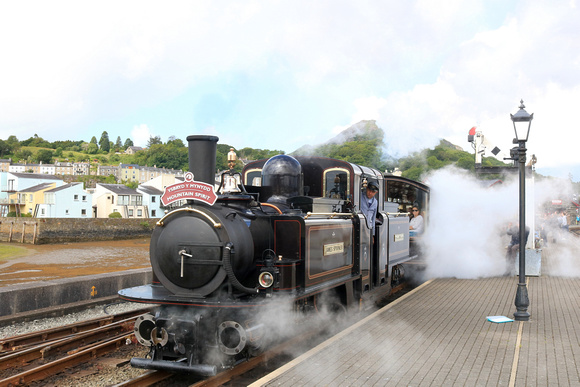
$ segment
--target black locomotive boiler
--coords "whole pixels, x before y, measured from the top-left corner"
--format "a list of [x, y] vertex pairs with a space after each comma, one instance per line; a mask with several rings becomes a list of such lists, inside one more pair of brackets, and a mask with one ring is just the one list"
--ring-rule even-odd
[[[131, 364], [135, 367], [183, 372], [208, 376], [260, 352], [277, 333], [274, 328], [290, 317], [274, 311], [277, 305], [288, 305], [292, 314], [301, 315], [320, 310], [322, 300], [329, 300], [331, 310], [357, 309], [365, 299], [388, 294], [393, 284], [401, 275], [401, 264], [413, 258], [410, 249], [408, 206], [418, 203], [425, 208], [428, 204], [428, 187], [405, 179], [385, 176], [377, 170], [330, 158], [278, 155], [269, 159], [248, 163], [241, 174], [227, 171], [222, 174], [215, 201], [187, 199], [185, 204], [165, 214], [152, 233], [150, 251], [153, 279], [150, 285], [124, 289], [119, 292], [121, 298], [129, 301], [158, 304], [154, 313], [138, 317], [134, 331], [139, 342], [151, 349], [147, 358], [133, 358]], [[218, 138], [214, 136], [188, 136], [189, 168], [196, 181], [211, 187], [215, 182], [215, 158]], [[378, 184], [378, 212], [374, 238], [359, 208], [360, 198], [370, 180]]]

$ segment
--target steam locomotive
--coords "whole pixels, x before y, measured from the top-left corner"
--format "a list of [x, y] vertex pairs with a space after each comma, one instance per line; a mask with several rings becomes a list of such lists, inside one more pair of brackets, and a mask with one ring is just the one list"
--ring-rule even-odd
[[[153, 273], [152, 284], [120, 290], [119, 297], [129, 301], [158, 304], [155, 312], [139, 317], [135, 324], [135, 334], [140, 343], [151, 348], [148, 357], [131, 359], [131, 366], [210, 376], [262, 351], [284, 317], [270, 307], [285, 304], [294, 315], [303, 315], [320, 310], [325, 302], [330, 310], [358, 309], [364, 300], [386, 295], [402, 275], [402, 264], [415, 257], [409, 235], [409, 206], [418, 205], [427, 210], [430, 189], [425, 185], [396, 176], [384, 176], [380, 171], [340, 160], [318, 157], [295, 157], [280, 155], [247, 164], [241, 173], [230, 170], [222, 174], [216, 196], [212, 197], [215, 176], [217, 136], [188, 136], [190, 177], [182, 184], [166, 188], [169, 197], [185, 199], [185, 204], [167, 213], [159, 221], [151, 236], [150, 257]], [[371, 181], [379, 186], [377, 219], [374, 235], [367, 225], [364, 214], [359, 212], [361, 196]], [[233, 162], [235, 153], [227, 156]]]

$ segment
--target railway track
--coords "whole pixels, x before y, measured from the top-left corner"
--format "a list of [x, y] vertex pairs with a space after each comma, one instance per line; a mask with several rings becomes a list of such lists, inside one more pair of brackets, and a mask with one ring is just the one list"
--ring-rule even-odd
[[0, 387], [8, 386], [27, 385], [33, 382], [41, 380], [70, 368], [117, 350], [121, 346], [132, 343], [134, 321], [137, 316], [142, 314], [148, 310], [138, 310], [86, 321], [0, 340], [0, 383]]
[[[279, 344], [273, 348], [260, 355], [241, 363], [234, 368], [223, 371], [212, 377], [201, 380], [194, 381], [193, 379], [188, 383], [190, 387], [199, 387], [222, 386], [227, 385], [232, 382], [236, 385], [246, 385], [248, 380], [246, 376], [250, 371], [262, 368], [268, 367], [268, 363], [276, 363], [277, 358], [289, 352], [295, 353], [301, 350], [306, 350], [306, 343], [312, 343], [320, 333], [320, 328], [310, 330]], [[175, 377], [175, 375], [164, 371], [148, 371], [143, 374], [130, 380], [114, 385], [117, 387], [150, 386], [158, 382]], [[270, 369], [273, 364], [269, 364]], [[321, 341], [321, 338], [316, 339]]]
[[[278, 368], [287, 362], [322, 342], [343, 329], [374, 311], [370, 309], [356, 316], [349, 316], [343, 324], [337, 325], [335, 320], [317, 328], [306, 331], [279, 344], [260, 355], [239, 364], [233, 368], [219, 373], [215, 376], [200, 380], [183, 378], [176, 384], [193, 387], [203, 387], [226, 386], [234, 387], [247, 385]], [[168, 372], [151, 370], [137, 377], [115, 385], [117, 387], [150, 386], [155, 385], [160, 382], [160, 386], [171, 386], [175, 384], [171, 382], [177, 376]], [[409, 289], [408, 283], [403, 283], [393, 288], [392, 294], [377, 302], [377, 306], [381, 307], [395, 300], [406, 293]], [[315, 326], [318, 324], [309, 324]]]
[[[78, 372], [79, 366], [90, 362], [90, 367], [97, 368], [101, 358], [131, 344], [133, 348], [143, 349], [135, 343], [133, 329], [135, 318], [149, 310], [139, 310], [95, 319], [0, 340], [0, 387], [9, 386], [28, 385], [35, 382], [50, 380], [49, 385], [61, 385], [62, 380], [73, 380], [67, 385], [74, 385], [75, 375], [62, 376], [66, 370]], [[126, 352], [115, 355], [112, 373], [120, 373], [123, 369], [131, 371], [124, 382], [113, 384], [124, 378], [118, 375], [114, 382], [104, 385], [127, 386], [149, 386], [153, 385], [166, 386], [178, 385], [205, 386], [243, 386], [249, 384], [282, 365], [291, 359], [288, 352], [296, 356], [336, 333], [337, 321], [332, 321], [329, 325], [325, 325], [326, 334], [321, 334], [321, 328], [306, 331], [288, 340], [265, 352], [215, 376], [202, 380], [161, 371], [151, 371], [132, 369], [129, 365], [130, 354]], [[399, 294], [404, 293], [403, 286], [392, 289]], [[98, 382], [94, 383], [89, 381], [90, 385], [102, 385]], [[391, 295], [389, 300], [395, 299], [397, 295]], [[98, 369], [92, 374], [98, 374], [102, 371]], [[359, 315], [353, 319], [357, 320], [362, 316]], [[310, 327], [315, 324], [303, 324]]]

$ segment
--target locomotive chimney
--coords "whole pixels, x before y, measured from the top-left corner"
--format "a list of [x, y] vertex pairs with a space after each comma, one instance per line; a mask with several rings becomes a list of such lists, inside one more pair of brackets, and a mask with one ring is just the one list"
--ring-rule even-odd
[[205, 135], [192, 135], [187, 137], [188, 145], [189, 171], [193, 173], [195, 181], [199, 181], [214, 185], [215, 183], [216, 161], [216, 157], [217, 143], [219, 139], [217, 136]]

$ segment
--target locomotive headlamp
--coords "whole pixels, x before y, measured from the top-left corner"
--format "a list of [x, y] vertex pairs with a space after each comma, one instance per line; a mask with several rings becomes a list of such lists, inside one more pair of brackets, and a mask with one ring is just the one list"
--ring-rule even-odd
[[259, 284], [264, 288], [268, 288], [272, 286], [274, 282], [274, 275], [267, 271], [263, 271], [259, 276]]

